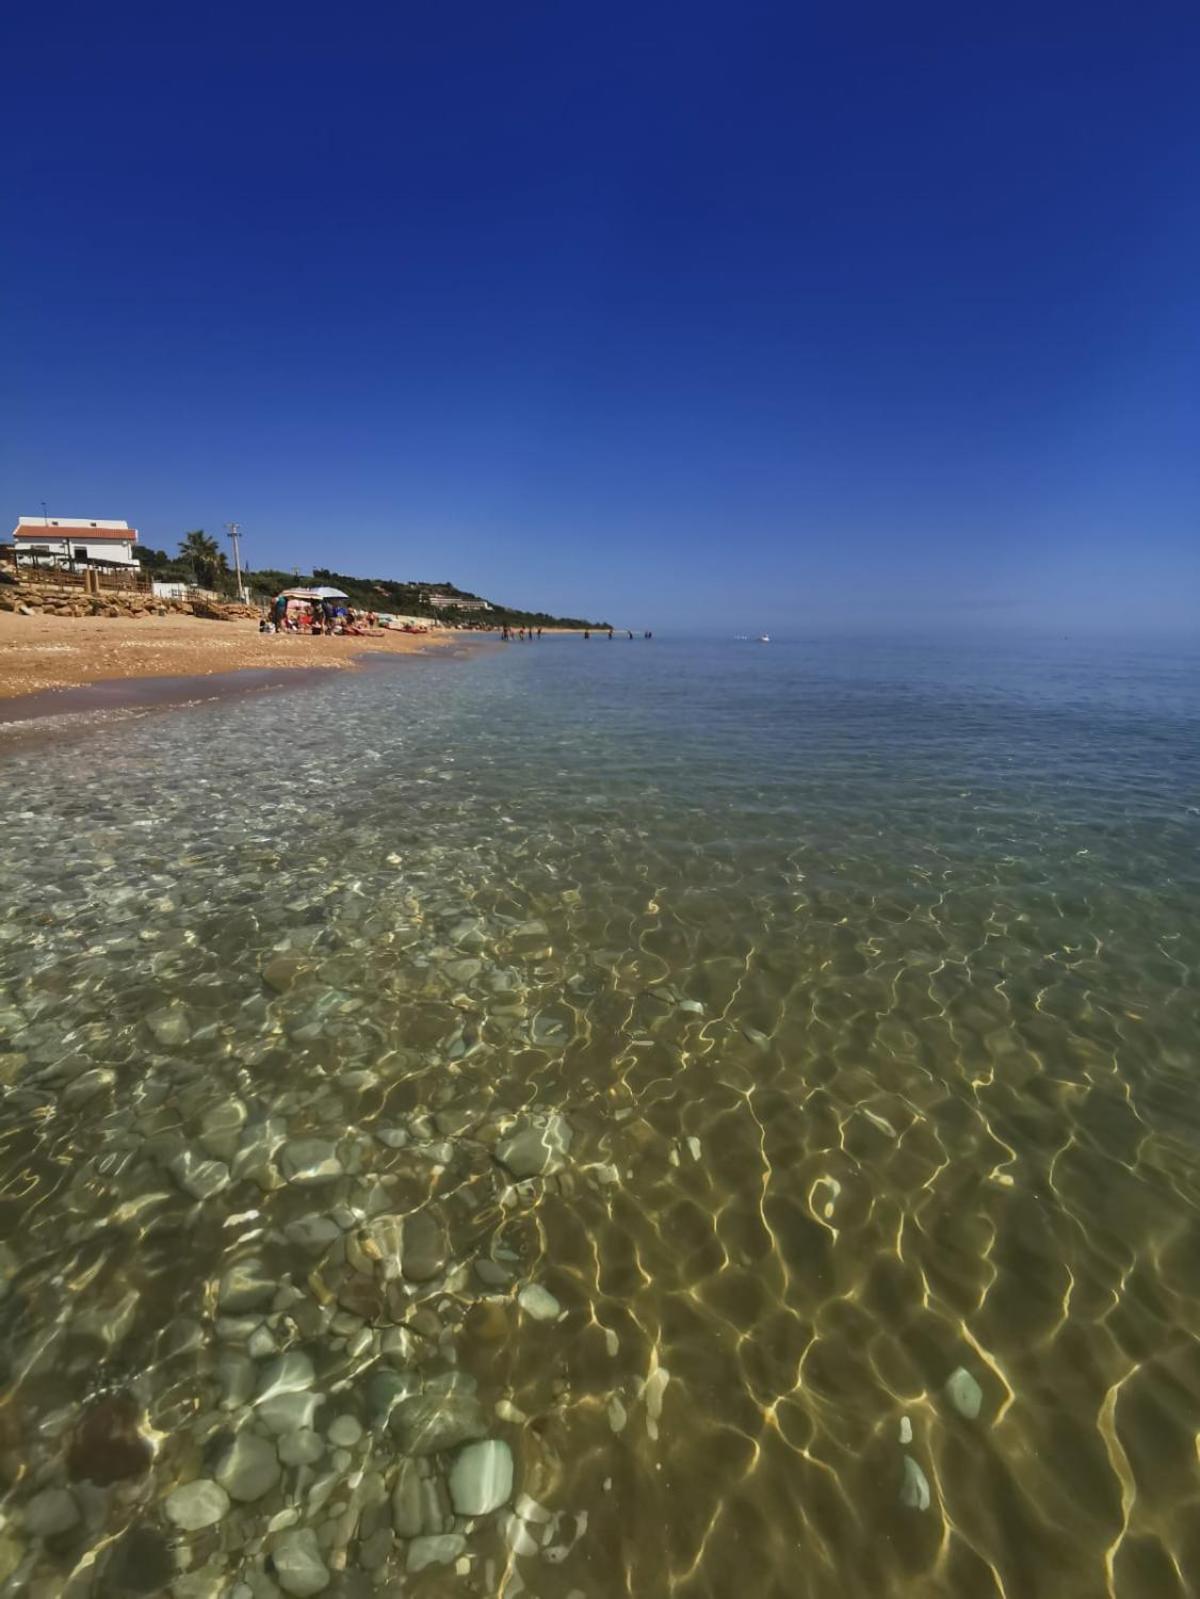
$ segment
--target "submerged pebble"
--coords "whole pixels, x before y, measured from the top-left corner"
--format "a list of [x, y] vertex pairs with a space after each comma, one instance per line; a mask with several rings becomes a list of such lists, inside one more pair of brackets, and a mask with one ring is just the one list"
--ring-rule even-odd
[[259, 1382], [257, 1399], [259, 1403], [277, 1396], [305, 1391], [311, 1388], [315, 1380], [315, 1373], [312, 1360], [301, 1351], [291, 1351], [270, 1362], [264, 1369]]
[[173, 1490], [167, 1497], [164, 1506], [165, 1514], [172, 1523], [184, 1532], [199, 1531], [216, 1524], [228, 1513], [230, 1506], [229, 1496], [220, 1485], [209, 1479], [199, 1479]]
[[906, 1507], [924, 1511], [928, 1509], [931, 1502], [931, 1493], [928, 1481], [920, 1465], [910, 1456], [906, 1455], [903, 1461], [903, 1477], [900, 1494], [901, 1503]]
[[138, 1477], [147, 1471], [152, 1461], [152, 1446], [138, 1429], [139, 1407], [130, 1394], [118, 1392], [101, 1397], [88, 1407], [71, 1437], [67, 1453], [68, 1472], [73, 1481], [89, 1481], [100, 1487]]
[[313, 1464], [320, 1459], [325, 1452], [325, 1443], [318, 1433], [307, 1429], [299, 1429], [286, 1433], [280, 1437], [277, 1450], [279, 1459], [286, 1465], [294, 1467]]
[[363, 1437], [363, 1429], [361, 1423], [353, 1415], [343, 1414], [334, 1419], [328, 1428], [327, 1435], [330, 1443], [340, 1448], [353, 1448]]
[[524, 1521], [518, 1515], [510, 1514], [502, 1518], [501, 1524], [504, 1537], [509, 1549], [518, 1556], [531, 1556], [539, 1553], [539, 1543]]
[[409, 1544], [406, 1561], [406, 1570], [414, 1575], [432, 1565], [446, 1565], [455, 1561], [466, 1548], [466, 1538], [459, 1533], [415, 1537]]
[[168, 1169], [182, 1190], [192, 1198], [201, 1201], [211, 1198], [229, 1185], [230, 1175], [228, 1166], [223, 1162], [201, 1157], [190, 1151], [184, 1151], [170, 1161]]
[[279, 1586], [286, 1593], [300, 1599], [320, 1593], [330, 1584], [331, 1574], [322, 1557], [322, 1551], [315, 1532], [309, 1527], [284, 1532], [280, 1535], [271, 1553], [270, 1564]]
[[411, 1281], [425, 1282], [442, 1273], [446, 1263], [446, 1249], [444, 1231], [439, 1220], [432, 1211], [425, 1209], [404, 1218], [400, 1256], [403, 1275]]
[[145, 1016], [146, 1025], [158, 1043], [168, 1047], [182, 1045], [190, 1040], [192, 1032], [186, 1007], [178, 1001], [173, 1001], [167, 1005], [152, 1011]]
[[402, 1538], [416, 1538], [422, 1533], [424, 1522], [423, 1480], [415, 1460], [401, 1460], [392, 1495], [392, 1520], [395, 1533]]
[[959, 1367], [951, 1374], [945, 1385], [945, 1392], [948, 1400], [955, 1410], [966, 1419], [973, 1420], [977, 1418], [981, 1411], [983, 1399], [982, 1389], [974, 1377], [964, 1367]]
[[247, 1258], [228, 1268], [222, 1277], [218, 1288], [217, 1302], [222, 1313], [233, 1315], [264, 1309], [272, 1303], [276, 1290], [276, 1283], [264, 1270], [261, 1259]]
[[25, 1528], [31, 1535], [43, 1538], [53, 1537], [70, 1530], [80, 1522], [80, 1512], [75, 1498], [70, 1491], [62, 1488], [49, 1488], [35, 1495], [25, 1507]]
[[658, 1422], [661, 1416], [663, 1404], [663, 1397], [670, 1381], [670, 1373], [665, 1367], [656, 1366], [642, 1384], [642, 1397], [646, 1405], [647, 1413], [647, 1430], [651, 1438], [658, 1438]]
[[252, 1433], [241, 1431], [233, 1441], [221, 1459], [214, 1473], [216, 1480], [235, 1501], [252, 1502], [262, 1497], [276, 1484], [282, 1472], [275, 1450], [266, 1440]]
[[318, 1139], [302, 1139], [287, 1143], [281, 1152], [280, 1167], [287, 1181], [298, 1186], [317, 1186], [335, 1181], [344, 1174], [334, 1143]]
[[517, 1296], [519, 1305], [532, 1319], [540, 1321], [554, 1321], [561, 1315], [562, 1308], [558, 1300], [544, 1287], [535, 1284], [524, 1287]]
[[502, 1441], [488, 1440], [468, 1445], [457, 1456], [449, 1478], [449, 1490], [456, 1513], [467, 1517], [487, 1514], [505, 1504], [511, 1496], [513, 1484], [513, 1458], [508, 1445]]
[[572, 1129], [562, 1115], [554, 1113], [542, 1120], [524, 1119], [495, 1147], [496, 1158], [518, 1179], [551, 1174], [562, 1169], [572, 1141]]
[[322, 1395], [309, 1392], [294, 1392], [274, 1395], [267, 1399], [256, 1402], [256, 1414], [258, 1419], [272, 1434], [281, 1435], [312, 1428], [316, 1412], [324, 1401]]

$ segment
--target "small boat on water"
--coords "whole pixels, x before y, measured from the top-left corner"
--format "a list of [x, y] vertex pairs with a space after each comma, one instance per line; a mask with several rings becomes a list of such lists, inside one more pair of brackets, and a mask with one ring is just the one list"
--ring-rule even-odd
[[757, 642], [762, 644], [769, 643], [770, 641], [769, 635], [764, 634], [757, 638]]

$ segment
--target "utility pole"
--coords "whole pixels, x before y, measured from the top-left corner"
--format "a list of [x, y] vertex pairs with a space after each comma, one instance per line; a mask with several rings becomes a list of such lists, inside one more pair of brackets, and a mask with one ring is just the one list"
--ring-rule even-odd
[[242, 602], [246, 603], [247, 597], [245, 587], [243, 583], [240, 556], [240, 526], [236, 521], [226, 524], [227, 531], [233, 547], [238, 595]]

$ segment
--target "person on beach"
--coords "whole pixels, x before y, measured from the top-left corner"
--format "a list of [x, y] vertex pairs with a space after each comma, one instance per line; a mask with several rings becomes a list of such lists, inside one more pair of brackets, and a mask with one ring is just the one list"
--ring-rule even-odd
[[585, 630], [583, 634], [584, 640], [590, 640], [591, 635], [589, 630]]

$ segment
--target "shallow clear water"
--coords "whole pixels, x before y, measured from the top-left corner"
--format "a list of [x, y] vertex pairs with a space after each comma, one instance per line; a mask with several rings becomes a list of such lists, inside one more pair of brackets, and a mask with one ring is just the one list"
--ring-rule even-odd
[[[4, 740], [0, 942], [0, 1362], [1, 1580], [36, 1594], [423, 1594], [877, 1596], [1167, 1596], [1200, 1590], [1200, 990], [1200, 664], [1196, 654], [1060, 643], [974, 646], [628, 641], [518, 643], [461, 660], [409, 660], [302, 689]], [[457, 1516], [447, 1488], [465, 1440], [488, 1437], [511, 1450], [516, 1481], [502, 1509]]]

